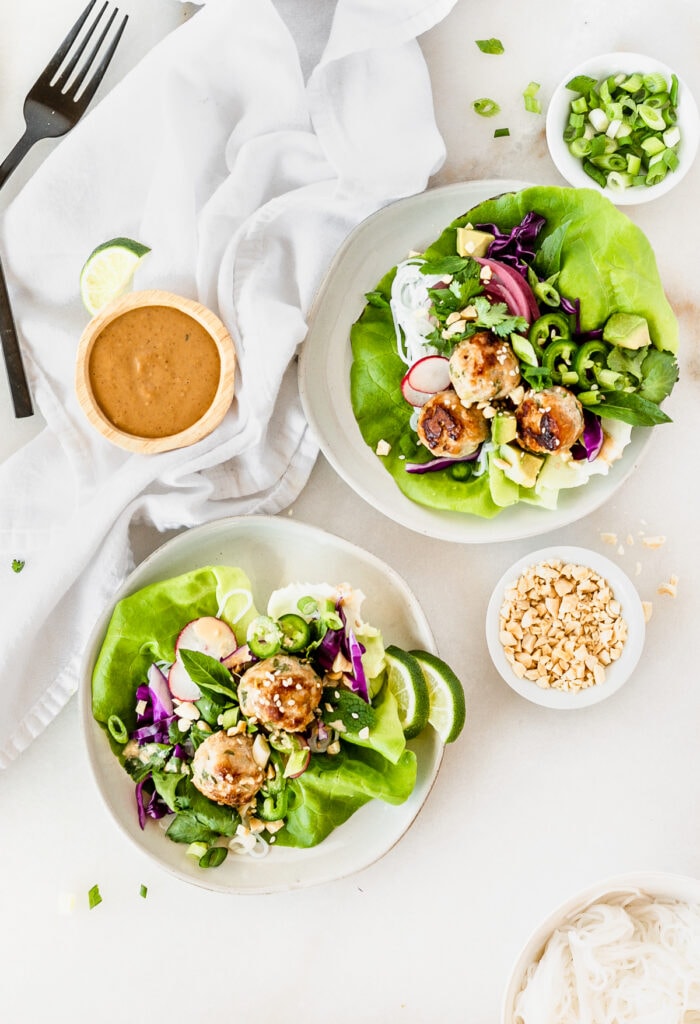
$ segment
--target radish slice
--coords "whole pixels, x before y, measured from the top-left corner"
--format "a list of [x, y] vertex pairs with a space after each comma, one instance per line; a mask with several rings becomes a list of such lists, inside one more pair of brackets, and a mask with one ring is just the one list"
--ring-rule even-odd
[[431, 397], [430, 393], [422, 392], [412, 388], [408, 381], [408, 373], [403, 378], [401, 384], [401, 390], [404, 398], [411, 406], [418, 407], [423, 406]]
[[234, 632], [224, 621], [213, 616], [206, 616], [189, 621], [178, 635], [175, 647], [176, 652], [182, 648], [202, 652], [221, 661], [235, 651], [238, 645]]
[[449, 361], [447, 357], [439, 355], [429, 355], [417, 360], [411, 367], [406, 375], [409, 386], [415, 391], [424, 393], [433, 394], [446, 389], [450, 386]]
[[224, 622], [215, 616], [204, 616], [188, 622], [178, 636], [175, 647], [176, 659], [168, 673], [168, 685], [173, 696], [181, 700], [197, 700], [202, 695], [199, 686], [191, 679], [177, 653], [182, 649], [201, 652], [222, 662], [231, 656], [238, 646], [234, 631]]
[[168, 686], [172, 695], [179, 700], [184, 701], [196, 701], [202, 696], [201, 689], [191, 678], [179, 658], [172, 664], [168, 674]]
[[244, 644], [238, 648], [228, 656], [222, 659], [222, 664], [227, 668], [233, 671], [237, 670], [243, 665], [255, 659], [252, 654], [248, 645]]

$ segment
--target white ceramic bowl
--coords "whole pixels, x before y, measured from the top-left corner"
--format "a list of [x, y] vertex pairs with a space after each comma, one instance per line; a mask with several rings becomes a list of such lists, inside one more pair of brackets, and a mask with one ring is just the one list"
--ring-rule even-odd
[[388, 852], [410, 827], [432, 788], [442, 759], [443, 745], [431, 727], [409, 743], [417, 756], [418, 776], [414, 790], [404, 803], [394, 807], [379, 800], [370, 801], [315, 848], [301, 849], [273, 847], [263, 859], [231, 855], [219, 868], [203, 869], [185, 853], [185, 847], [166, 838], [158, 823], [149, 819], [144, 830], [139, 829], [132, 781], [113, 754], [105, 733], [92, 716], [92, 673], [115, 603], [147, 585], [207, 565], [240, 566], [250, 578], [256, 606], [265, 608], [270, 591], [293, 582], [348, 582], [365, 593], [364, 616], [381, 630], [386, 643], [392, 642], [405, 649], [418, 648], [436, 652], [430, 626], [417, 600], [402, 578], [383, 561], [350, 543], [324, 531], [283, 517], [251, 515], [224, 519], [182, 532], [150, 555], [121, 586], [97, 622], [84, 654], [79, 691], [82, 725], [91, 770], [101, 797], [119, 829], [149, 860], [184, 881], [216, 892], [241, 894], [266, 893], [296, 889], [338, 879], [366, 867]]
[[[486, 638], [492, 661], [502, 677], [515, 692], [530, 701], [545, 707], [562, 710], [573, 710], [593, 705], [609, 697], [620, 689], [629, 678], [637, 664], [644, 644], [645, 624], [642, 604], [635, 587], [623, 571], [613, 562], [595, 551], [578, 547], [560, 545], [534, 551], [515, 562], [500, 579], [492, 592], [486, 614]], [[575, 692], [569, 692], [552, 688], [541, 688], [534, 681], [517, 677], [505, 655], [499, 636], [499, 617], [505, 591], [527, 568], [552, 559], [588, 566], [608, 581], [615, 597], [621, 604], [622, 615], [628, 626], [628, 636], [621, 656], [607, 668], [605, 682]]]
[[[700, 120], [696, 103], [688, 87], [672, 68], [649, 56], [625, 52], [612, 52], [590, 58], [568, 72], [553, 92], [546, 114], [546, 136], [551, 157], [562, 176], [573, 186], [591, 188], [600, 192], [617, 205], [642, 204], [664, 195], [679, 183], [690, 168], [695, 158], [700, 138]], [[588, 75], [599, 80], [620, 71], [628, 73], [638, 71], [642, 73], [661, 72], [669, 80], [672, 73], [676, 73], [679, 81], [678, 125], [680, 129], [679, 165], [675, 171], [667, 173], [662, 181], [652, 186], [634, 186], [620, 190], [600, 187], [583, 169], [582, 161], [571, 154], [563, 136], [570, 111], [570, 102], [576, 95], [565, 86], [575, 76]]]
[[516, 959], [507, 982], [502, 1004], [501, 1024], [513, 1024], [515, 999], [522, 987], [523, 978], [528, 967], [539, 959], [548, 940], [554, 931], [576, 916], [589, 905], [603, 898], [623, 893], [640, 893], [653, 898], [678, 900], [693, 905], [700, 905], [700, 879], [666, 872], [639, 871], [606, 879], [592, 885], [572, 896], [551, 913], [535, 928], [526, 941]]

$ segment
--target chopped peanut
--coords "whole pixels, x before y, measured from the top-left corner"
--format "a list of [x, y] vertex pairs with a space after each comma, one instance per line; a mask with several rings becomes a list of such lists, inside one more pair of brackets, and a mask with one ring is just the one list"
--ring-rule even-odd
[[622, 616], [622, 610], [607, 581], [589, 567], [553, 560], [529, 567], [517, 580], [506, 588], [499, 618], [500, 639], [507, 659], [517, 677], [530, 680], [540, 687], [574, 691], [604, 683], [606, 668], [620, 657], [627, 638], [627, 625]]

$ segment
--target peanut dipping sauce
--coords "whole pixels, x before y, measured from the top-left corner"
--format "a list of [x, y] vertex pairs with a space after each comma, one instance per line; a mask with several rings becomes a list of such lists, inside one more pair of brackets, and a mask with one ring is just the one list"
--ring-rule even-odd
[[180, 310], [167, 306], [155, 305], [139, 307], [126, 311], [106, 325], [96, 338], [89, 356], [88, 375], [94, 398], [106, 418], [119, 430], [137, 437], [150, 438], [168, 437], [186, 429], [199, 420], [211, 405], [216, 395], [221, 373], [221, 362], [216, 344], [207, 331], [198, 321]]

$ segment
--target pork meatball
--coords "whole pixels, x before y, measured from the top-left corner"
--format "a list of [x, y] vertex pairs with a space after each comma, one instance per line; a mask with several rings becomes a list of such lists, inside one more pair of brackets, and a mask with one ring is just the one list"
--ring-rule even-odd
[[253, 717], [265, 728], [270, 731], [301, 732], [314, 720], [314, 713], [319, 704], [323, 688], [322, 682], [311, 666], [290, 655], [278, 654], [255, 664], [242, 675], [238, 689], [238, 696], [242, 712], [248, 717]]
[[574, 394], [564, 387], [554, 386], [540, 391], [528, 391], [516, 411], [517, 429], [518, 440], [521, 446], [531, 452], [542, 454], [566, 451], [577, 441], [583, 432], [584, 420], [582, 406]]
[[449, 360], [449, 374], [455, 391], [464, 404], [480, 403], [506, 397], [520, 382], [519, 362], [508, 342], [487, 331], [482, 331], [458, 343]]
[[436, 457], [462, 458], [475, 452], [481, 442], [489, 436], [488, 424], [482, 412], [474, 406], [468, 408], [463, 405], [455, 391], [450, 389], [436, 393], [422, 406], [418, 419], [416, 429], [420, 440]]
[[252, 737], [245, 733], [238, 733], [229, 736], [226, 731], [218, 731], [213, 733], [198, 746], [192, 762], [192, 783], [203, 794], [216, 803], [236, 807], [244, 805], [251, 800], [262, 786], [264, 779], [264, 770], [254, 761]]

